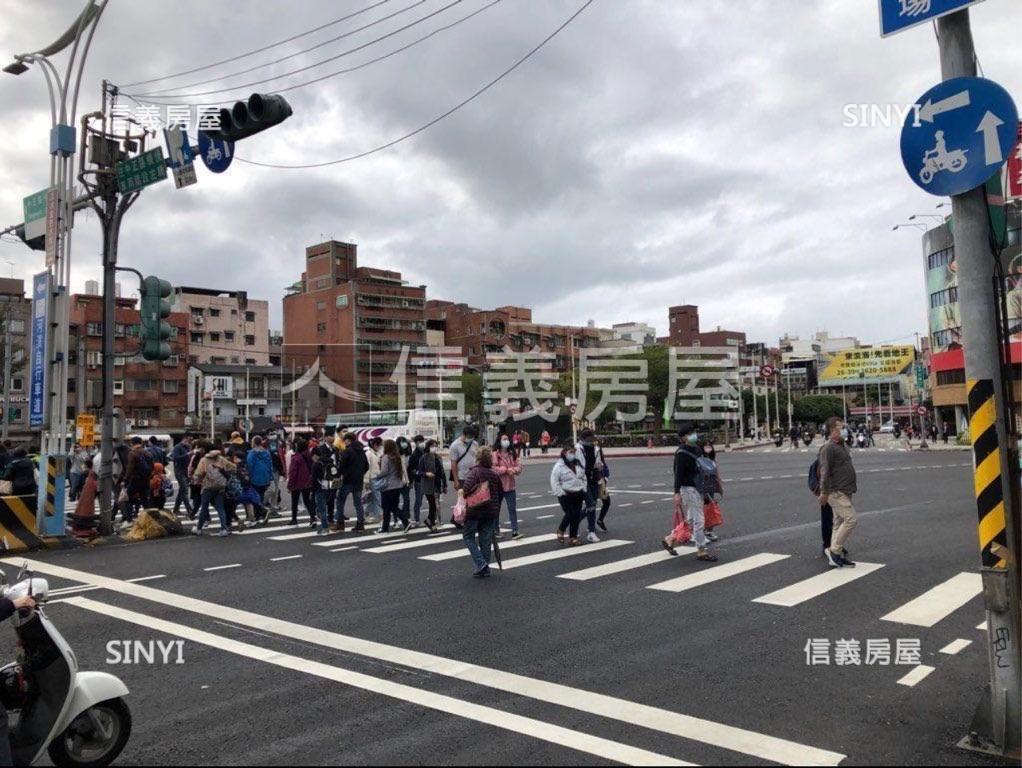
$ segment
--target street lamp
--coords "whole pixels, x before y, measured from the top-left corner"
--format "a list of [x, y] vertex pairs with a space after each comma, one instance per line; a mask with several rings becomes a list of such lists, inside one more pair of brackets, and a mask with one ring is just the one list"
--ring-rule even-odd
[[920, 217], [933, 218], [937, 219], [940, 223], [944, 223], [945, 217], [935, 214], [914, 214], [909, 217], [909, 222], [913, 220]]
[[[59, 212], [56, 242], [47, 242], [47, 268], [53, 278], [53, 316], [50, 322], [53, 332], [53, 352], [47, 356], [51, 359], [50, 378], [53, 394], [50, 403], [49, 434], [44, 436], [43, 449], [44, 454], [64, 452], [67, 440], [68, 366], [71, 260], [71, 230], [73, 226], [74, 194], [73, 157], [76, 151], [77, 135], [74, 126], [77, 115], [78, 96], [85, 63], [97, 25], [109, 0], [87, 0], [86, 5], [67, 31], [46, 47], [14, 56], [14, 61], [3, 68], [3, 72], [16, 76], [23, 74], [33, 64], [38, 64], [47, 84], [51, 115], [50, 146], [50, 190], [54, 191]], [[63, 77], [49, 58], [71, 47]]]
[[928, 229], [925, 225], [916, 223], [904, 223], [896, 225], [892, 228], [892, 231], [896, 231], [902, 228], [913, 227], [917, 227], [925, 231]]

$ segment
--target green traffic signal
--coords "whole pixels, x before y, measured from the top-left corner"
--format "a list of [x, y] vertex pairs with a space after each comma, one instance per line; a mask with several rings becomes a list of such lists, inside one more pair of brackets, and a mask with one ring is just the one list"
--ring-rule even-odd
[[171, 295], [173, 289], [170, 283], [155, 276], [148, 276], [142, 281], [141, 292], [141, 310], [140, 337], [142, 341], [142, 355], [144, 359], [152, 361], [166, 360], [171, 356], [172, 350], [165, 340], [170, 338], [172, 331], [171, 325], [162, 318], [170, 317], [171, 309], [170, 303], [165, 299]]

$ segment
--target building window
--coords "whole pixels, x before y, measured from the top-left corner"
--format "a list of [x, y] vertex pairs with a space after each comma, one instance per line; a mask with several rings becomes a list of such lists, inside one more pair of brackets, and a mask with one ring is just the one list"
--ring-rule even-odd
[[209, 311], [211, 319], [213, 317], [220, 317], [221, 313], [222, 312], [218, 309], [212, 308]]
[[162, 362], [164, 367], [175, 367], [179, 365], [179, 355], [172, 355]]
[[123, 395], [124, 391], [124, 380], [115, 380], [114, 382], [113, 391], [115, 395]]
[[179, 382], [176, 380], [163, 380], [162, 385], [162, 390], [164, 394], [177, 394], [179, 391]]
[[220, 334], [216, 332], [211, 332], [210, 335], [210, 341], [218, 343], [220, 340]]
[[345, 293], [345, 295], [340, 295], [336, 297], [336, 307], [343, 309], [348, 307], [348, 297]]
[[188, 362], [190, 365], [194, 365], [198, 363], [198, 356], [194, 355], [189, 355], [188, 358]]
[[325, 311], [326, 307], [326, 302], [317, 302], [317, 311]]
[[254, 346], [256, 342], [254, 335], [245, 335], [245, 342], [246, 346]]
[[965, 372], [964, 369], [937, 372], [937, 385], [941, 386], [961, 384], [966, 384]]
[[232, 331], [228, 331], [224, 333], [225, 341], [231, 343], [235, 342], [235, 333]]
[[322, 333], [326, 332], [326, 323], [318, 323], [317, 326], [317, 332]]
[[23, 378], [19, 377], [13, 377], [11, 380], [11, 386], [10, 388], [12, 392], [22, 392], [24, 387], [24, 383]]
[[9, 423], [14, 422], [22, 422], [23, 420], [22, 409], [19, 407], [9, 407]]
[[239, 364], [239, 357], [235, 356], [231, 356], [231, 363], [235, 365]]
[[25, 334], [25, 321], [21, 319], [7, 319], [7, 329], [14, 334]]
[[201, 307], [190, 306], [190, 312], [193, 317], [204, 317], [204, 309]]
[[102, 336], [103, 330], [103, 324], [100, 322], [88, 322], [87, 325], [87, 334], [91, 336]]
[[255, 312], [251, 311], [245, 311], [245, 322], [256, 322], [256, 317]]
[[150, 379], [132, 379], [132, 391], [138, 392], [142, 391], [145, 392], [155, 390], [157, 384], [156, 380]]
[[958, 291], [957, 286], [953, 286], [947, 289], [930, 294], [930, 303], [931, 309], [949, 304], [957, 303], [958, 299]]
[[87, 365], [90, 367], [98, 367], [102, 365], [102, 352], [96, 351], [89, 351], [87, 354]]
[[215, 365], [221, 365], [226, 363], [226, 358], [219, 356], [212, 356], [211, 359], [211, 363]]
[[938, 331], [933, 334], [933, 343], [934, 349], [942, 349], [947, 348], [951, 343], [960, 343], [961, 333], [961, 327]]
[[192, 332], [190, 335], [190, 342], [193, 344], [197, 344], [202, 345], [204, 341], [204, 334], [200, 332]]
[[253, 358], [246, 358], [245, 363], [247, 365], [255, 365], [257, 364], [255, 359]]
[[928, 268], [931, 270], [950, 264], [954, 259], [954, 248], [946, 248], [928, 255]]

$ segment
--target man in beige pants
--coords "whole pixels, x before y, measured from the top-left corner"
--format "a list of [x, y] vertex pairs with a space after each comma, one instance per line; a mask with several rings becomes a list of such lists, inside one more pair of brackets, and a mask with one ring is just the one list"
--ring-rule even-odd
[[826, 423], [828, 441], [820, 451], [819, 460], [820, 495], [819, 500], [821, 505], [830, 504], [833, 510], [836, 527], [831, 540], [831, 545], [825, 552], [830, 568], [854, 567], [854, 563], [847, 559], [844, 546], [857, 524], [857, 515], [852, 502], [853, 495], [857, 492], [856, 475], [850, 452], [845, 440], [847, 433], [842, 419], [832, 416]]

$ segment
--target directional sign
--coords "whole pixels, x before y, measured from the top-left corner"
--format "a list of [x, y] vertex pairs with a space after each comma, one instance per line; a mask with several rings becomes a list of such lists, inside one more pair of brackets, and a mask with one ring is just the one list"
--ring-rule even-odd
[[23, 217], [26, 240], [34, 240], [45, 235], [46, 227], [47, 198], [48, 188], [23, 198]]
[[168, 152], [167, 166], [173, 169], [179, 168], [193, 163], [194, 158], [188, 137], [184, 130], [176, 126], [164, 130], [164, 134]]
[[46, 204], [46, 215], [45, 250], [47, 267], [52, 269], [56, 263], [57, 257], [57, 247], [59, 238], [60, 216], [60, 196], [57, 187], [52, 187], [47, 191]]
[[1018, 111], [1009, 94], [998, 83], [982, 78], [955, 78], [943, 82], [927, 91], [916, 103], [920, 106], [906, 117], [901, 136], [901, 152], [903, 164], [913, 181], [927, 192], [941, 197], [961, 194], [982, 185], [1000, 169], [1015, 143]]
[[31, 336], [30, 383], [30, 428], [39, 430], [44, 424], [47, 416], [48, 404], [47, 390], [49, 362], [47, 356], [49, 329], [50, 301], [50, 272], [43, 272], [33, 276], [33, 290]]
[[234, 142], [211, 138], [205, 132], [199, 131], [199, 146], [202, 159], [208, 170], [214, 173], [221, 173], [227, 170], [233, 160], [234, 152]]
[[118, 163], [115, 167], [119, 190], [123, 195], [138, 191], [149, 185], [159, 182], [167, 178], [167, 168], [162, 147], [157, 147], [128, 160]]
[[885, 37], [937, 18], [958, 11], [983, 0], [879, 0], [881, 36]]

